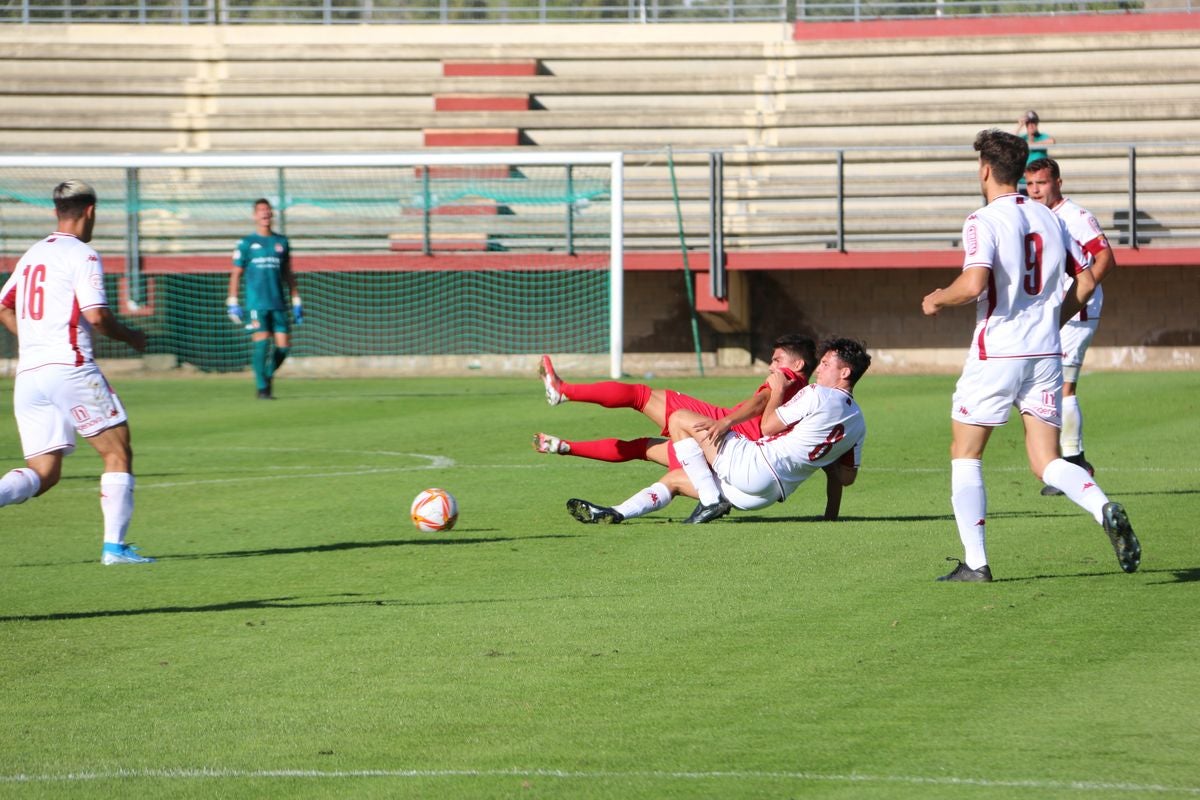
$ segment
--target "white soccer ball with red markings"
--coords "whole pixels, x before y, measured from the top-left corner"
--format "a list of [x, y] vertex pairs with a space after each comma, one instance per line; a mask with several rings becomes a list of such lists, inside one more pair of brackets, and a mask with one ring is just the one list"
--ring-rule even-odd
[[429, 488], [418, 494], [411, 505], [411, 516], [413, 523], [418, 530], [425, 532], [442, 532], [452, 530], [458, 518], [458, 508], [456, 498], [446, 490], [439, 488]]

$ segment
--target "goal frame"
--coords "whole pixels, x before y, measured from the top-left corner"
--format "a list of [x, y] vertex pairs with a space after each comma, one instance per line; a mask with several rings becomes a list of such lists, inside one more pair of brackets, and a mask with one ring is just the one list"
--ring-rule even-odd
[[[520, 165], [540, 166], [605, 165], [610, 168], [609, 315], [609, 373], [615, 380], [622, 376], [624, 309], [624, 198], [623, 153], [619, 151], [563, 151], [491, 150], [486, 152], [427, 153], [423, 152], [338, 154], [310, 153], [176, 154], [45, 154], [21, 156], [0, 155], [0, 167], [68, 169], [103, 168], [109, 169], [184, 168], [392, 167]], [[135, 236], [130, 247], [137, 248]]]

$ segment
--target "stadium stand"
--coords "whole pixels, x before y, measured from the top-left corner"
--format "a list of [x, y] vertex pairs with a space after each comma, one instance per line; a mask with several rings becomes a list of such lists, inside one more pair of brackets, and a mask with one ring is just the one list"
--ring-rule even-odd
[[[868, 273], [852, 290], [876, 298], [881, 267], [953, 267], [961, 217], [977, 204], [969, 151], [957, 152], [984, 126], [1011, 129], [1019, 112], [1036, 105], [1047, 131], [1074, 149], [1054, 152], [1072, 159], [1069, 188], [1108, 225], [1116, 245], [1129, 226], [1124, 143], [1144, 143], [1138, 178], [1140, 243], [1197, 245], [1200, 204], [1200, 25], [1147, 26], [1143, 15], [1133, 31], [1110, 19], [1102, 40], [1046, 24], [1044, 34], [1022, 29], [994, 35], [933, 35], [846, 37], [775, 24], [623, 27], [602, 39], [578, 26], [358, 26], [303, 28], [112, 26], [0, 26], [0, 151], [91, 152], [98, 134], [109, 152], [334, 152], [516, 146], [641, 151], [627, 161], [627, 248], [677, 268], [674, 209], [661, 151], [675, 149], [687, 240], [706, 243], [707, 150], [727, 150], [727, 192], [735, 198], [725, 234], [732, 269], [757, 270], [760, 281], [794, 297], [829, 275], [809, 271], [853, 266]], [[753, 159], [735, 157], [760, 148], [843, 148], [855, 151], [846, 161], [848, 229], [856, 253], [840, 253], [834, 241], [830, 155], [783, 150]], [[957, 339], [928, 326], [918, 334], [883, 329], [848, 309], [804, 322], [823, 333], [850, 320], [894, 348], [948, 346]], [[918, 299], [934, 278], [920, 271], [886, 269], [887, 293]], [[1107, 325], [1100, 343], [1145, 343], [1152, 335]], [[767, 298], [754, 327], [789, 326]], [[897, 257], [882, 265], [874, 256], [915, 245], [925, 262]], [[646, 277], [648, 294], [663, 296], [670, 277], [654, 272]], [[1122, 264], [1158, 263], [1137, 251], [1121, 255]], [[1167, 267], [1193, 287], [1191, 263]], [[485, 246], [476, 233], [456, 240], [463, 250]], [[657, 318], [642, 325], [647, 341], [663, 326]], [[396, 238], [393, 249], [412, 249], [412, 239]]]
[[[324, 43], [266, 45], [256, 42], [220, 41], [222, 29], [196, 28], [193, 40], [175, 44], [91, 41], [70, 51], [47, 47], [55, 38], [51, 30], [0, 25], [0, 88], [7, 112], [0, 122], [0, 149], [28, 149], [29, 131], [37, 131], [40, 150], [65, 152], [87, 149], [94, 143], [84, 129], [106, 131], [116, 151], [168, 152], [403, 149], [423, 145], [425, 130], [522, 130], [532, 145], [563, 149], [869, 146], [951, 145], [984, 125], [1005, 125], [1035, 97], [1049, 129], [1062, 141], [1194, 140], [1200, 109], [1200, 49], [1196, 30], [1113, 33], [1104, 38], [1104, 59], [1098, 59], [1093, 39], [1066, 35], [953, 38], [790, 41], [778, 35], [758, 42], [710, 41], [604, 43], [518, 42], [492, 45], [496, 60], [481, 59], [478, 46], [424, 41], [354, 41], [354, 31], [332, 27]], [[528, 97], [529, 105], [467, 109], [460, 104], [436, 107], [436, 97]], [[131, 38], [155, 39], [159, 28], [123, 28]], [[81, 127], [54, 111], [70, 103]], [[1054, 54], [1030, 69], [1031, 53]]]

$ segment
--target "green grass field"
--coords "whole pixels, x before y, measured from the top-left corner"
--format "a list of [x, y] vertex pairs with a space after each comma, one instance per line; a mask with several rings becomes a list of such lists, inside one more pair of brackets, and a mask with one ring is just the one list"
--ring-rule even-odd
[[[580, 525], [563, 511], [569, 497], [616, 503], [662, 474], [648, 463], [610, 464], [535, 454], [528, 440], [538, 430], [572, 438], [653, 433], [636, 412], [576, 404], [547, 408], [537, 379], [278, 380], [276, 403], [255, 402], [250, 379], [118, 380], [132, 420], [139, 488], [130, 540], [161, 560], [150, 566], [100, 566], [99, 460], [83, 443], [50, 495], [0, 512], [0, 797], [27, 797], [916, 798], [1200, 797], [1200, 473], [1196, 461], [1200, 373], [1086, 375], [1082, 384], [1089, 458], [1109, 496], [1125, 503], [1144, 547], [1141, 571], [1123, 575], [1102, 530], [1064, 498], [1043, 498], [1027, 468], [1018, 424], [994, 435], [986, 458], [992, 585], [934, 583], [961, 552], [949, 503], [948, 416], [953, 377], [866, 376], [857, 392], [870, 428], [860, 481], [846, 492], [841, 523], [822, 523], [823, 480], [804, 486], [785, 504], [699, 526], [681, 525], [693, 502], [615, 527]], [[460, 500], [461, 521], [449, 535], [418, 534], [407, 519], [409, 500], [427, 486], [444, 486]], [[670, 385], [725, 404], [753, 389], [754, 378], [675, 379]], [[1, 382], [0, 467], [20, 465], [9, 381]]]

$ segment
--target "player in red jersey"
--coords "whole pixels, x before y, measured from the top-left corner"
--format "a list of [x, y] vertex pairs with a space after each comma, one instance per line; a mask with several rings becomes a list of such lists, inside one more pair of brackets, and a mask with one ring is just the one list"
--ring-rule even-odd
[[[653, 389], [645, 385], [609, 381], [587, 384], [572, 384], [560, 380], [546, 356], [540, 369], [549, 405], [558, 405], [569, 400], [595, 403], [611, 408], [631, 408], [639, 411], [658, 426], [662, 436], [631, 440], [607, 439], [584, 441], [570, 441], [543, 433], [534, 434], [533, 447], [540, 452], [576, 456], [611, 462], [638, 460], [652, 461], [673, 470], [681, 467], [673, 444], [667, 437], [670, 419], [676, 410], [687, 410], [718, 421], [713, 434], [717, 438], [732, 430], [753, 441], [762, 438], [762, 416], [770, 394], [766, 381], [751, 396], [731, 408], [720, 407], [674, 390]], [[780, 372], [786, 379], [784, 403], [805, 386], [818, 360], [812, 338], [790, 333], [774, 340], [769, 373]], [[827, 501], [824, 518], [831, 521], [839, 517], [843, 483], [835, 471], [827, 471]], [[685, 522], [703, 523], [727, 514], [732, 506], [724, 502], [714, 508], [697, 507]]]
[[607, 507], [576, 498], [567, 501], [567, 510], [579, 522], [613, 524], [662, 509], [680, 494], [698, 498], [704, 509], [724, 502], [746, 510], [760, 509], [785, 499], [819, 469], [840, 474], [846, 486], [855, 480], [866, 430], [865, 420], [852, 395], [853, 387], [872, 361], [861, 343], [850, 339], [835, 339], [822, 343], [816, 382], [793, 394], [786, 403], [782, 399], [791, 383], [778, 371], [768, 376], [768, 401], [762, 416], [762, 438], [751, 441], [735, 431], [720, 431], [715, 420], [685, 409], [671, 417], [670, 432], [682, 464], [617, 506]]
[[[569, 400], [598, 404], [608, 408], [629, 408], [639, 411], [659, 427], [662, 436], [628, 440], [607, 439], [590, 441], [570, 441], [541, 433], [534, 435], [533, 445], [538, 452], [575, 456], [610, 462], [645, 460], [678, 468], [678, 462], [672, 462], [673, 449], [667, 437], [670, 416], [681, 407], [722, 421], [726, 430], [734, 429], [751, 439], [761, 438], [761, 416], [768, 394], [766, 383], [757, 388], [752, 396], [730, 408], [719, 407], [683, 393], [667, 389], [652, 389], [647, 385], [609, 381], [581, 384], [561, 381], [548, 356], [543, 356], [539, 369], [549, 405], [558, 405]], [[806, 384], [816, 363], [815, 345], [812, 339], [791, 333], [774, 340], [769, 371], [783, 370], [794, 382], [786, 400]]]

